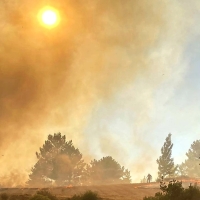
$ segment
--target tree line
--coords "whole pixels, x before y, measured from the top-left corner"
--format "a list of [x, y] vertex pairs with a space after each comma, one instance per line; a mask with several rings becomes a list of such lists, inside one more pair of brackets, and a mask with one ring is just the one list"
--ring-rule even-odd
[[[60, 133], [54, 133], [54, 135], [48, 135], [47, 139], [39, 150], [39, 152], [36, 152], [37, 160], [29, 175], [29, 179], [27, 183], [30, 187], [44, 186], [48, 187], [52, 185], [58, 186], [69, 185], [93, 185], [104, 184], [127, 183], [131, 183], [131, 178], [130, 171], [120, 164], [110, 156], [104, 157], [98, 160], [94, 159], [88, 165], [83, 159], [83, 157], [78, 148], [75, 148], [72, 142], [72, 140], [66, 141], [66, 137]], [[184, 162], [179, 165], [175, 165], [172, 157], [172, 153], [173, 145], [171, 138], [172, 134], [168, 134], [165, 140], [164, 144], [161, 149], [161, 155], [156, 161], [158, 165], [158, 175], [157, 180], [159, 181], [164, 178], [185, 177], [200, 177], [200, 168], [198, 160], [200, 155], [200, 140], [194, 141], [186, 154], [187, 158]]]
[[91, 185], [121, 183], [131, 183], [131, 178], [130, 171], [123, 166], [122, 166], [110, 156], [104, 157], [99, 160], [93, 159], [89, 164], [85, 163], [79, 149], [74, 147], [72, 140], [66, 142], [66, 137], [60, 133], [56, 133], [53, 135], [48, 135], [48, 138], [43, 145], [36, 154], [37, 158], [37, 162], [31, 170], [27, 184], [32, 187], [36, 187], [40, 186], [44, 187], [48, 187], [52, 185], [58, 186], [69, 185]]
[[200, 178], [200, 168], [199, 164], [200, 148], [200, 140], [197, 140], [192, 143], [190, 148], [186, 154], [186, 160], [180, 164], [179, 165], [175, 165], [174, 163], [174, 159], [172, 157], [172, 152], [173, 144], [171, 140], [171, 134], [168, 134], [168, 135], [165, 140], [164, 144], [161, 149], [161, 156], [156, 160], [158, 165], [158, 179], [166, 178], [183, 177]]

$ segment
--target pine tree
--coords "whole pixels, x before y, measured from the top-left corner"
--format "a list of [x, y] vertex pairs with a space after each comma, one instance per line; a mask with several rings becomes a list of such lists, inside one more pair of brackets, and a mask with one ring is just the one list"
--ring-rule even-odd
[[177, 166], [174, 166], [174, 162], [172, 157], [171, 159], [172, 149], [173, 145], [171, 141], [171, 134], [168, 134], [168, 135], [162, 148], [161, 149], [161, 153], [162, 155], [156, 160], [158, 164], [158, 177], [161, 178], [162, 176], [165, 177], [170, 177], [174, 175], [176, 170], [177, 170]]
[[193, 142], [190, 148], [186, 154], [187, 158], [183, 164], [185, 167], [186, 175], [190, 176], [191, 177], [200, 177], [200, 169], [199, 164], [200, 148], [200, 140], [197, 140]]
[[182, 164], [178, 165], [177, 172], [178, 170], [178, 176], [186, 177], [188, 173], [187, 171], [187, 167], [185, 163], [180, 163]]
[[123, 183], [130, 183], [131, 181], [131, 177], [130, 172], [127, 168], [124, 172], [123, 179]]
[[82, 158], [82, 154], [73, 145], [71, 140], [67, 142], [65, 136], [62, 136], [60, 132], [56, 134], [48, 136], [48, 140], [46, 140], [39, 153], [37, 151], [36, 154], [38, 161], [32, 169], [29, 178], [28, 184], [32, 186], [45, 186], [55, 181], [56, 185], [72, 184], [74, 185], [79, 184], [79, 179], [85, 169], [85, 164]]

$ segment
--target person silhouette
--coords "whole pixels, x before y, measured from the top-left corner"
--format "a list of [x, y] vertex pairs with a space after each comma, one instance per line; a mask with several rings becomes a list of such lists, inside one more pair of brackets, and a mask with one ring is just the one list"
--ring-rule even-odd
[[150, 183], [152, 178], [152, 177], [149, 173], [147, 176], [147, 183]]

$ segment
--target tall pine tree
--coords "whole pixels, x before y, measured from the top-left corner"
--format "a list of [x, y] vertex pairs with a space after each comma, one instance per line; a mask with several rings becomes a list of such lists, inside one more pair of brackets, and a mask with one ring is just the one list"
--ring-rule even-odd
[[173, 145], [171, 141], [171, 134], [168, 134], [167, 138], [166, 139], [162, 148], [161, 149], [161, 153], [162, 155], [156, 160], [158, 164], [158, 177], [161, 178], [161, 176], [166, 177], [170, 177], [174, 175], [176, 170], [177, 170], [177, 165], [175, 168], [173, 158], [171, 158], [172, 150]]
[[54, 181], [57, 186], [67, 185], [71, 184], [75, 185], [79, 184], [79, 179], [85, 170], [85, 164], [82, 158], [82, 154], [80, 153], [79, 149], [75, 148], [72, 141], [66, 141], [66, 137], [61, 135], [61, 132], [53, 135], [49, 135], [48, 138], [40, 149], [36, 154], [38, 160], [32, 169], [29, 178], [28, 185], [33, 186], [46, 186], [50, 185]]
[[199, 164], [200, 148], [200, 140], [197, 140], [192, 143], [190, 148], [186, 154], [187, 158], [183, 164], [181, 165], [185, 166], [186, 175], [190, 176], [191, 177], [200, 177], [200, 169]]

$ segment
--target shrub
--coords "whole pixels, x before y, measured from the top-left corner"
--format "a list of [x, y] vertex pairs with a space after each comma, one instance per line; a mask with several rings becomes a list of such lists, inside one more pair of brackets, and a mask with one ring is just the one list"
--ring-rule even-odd
[[83, 194], [79, 195], [75, 195], [71, 198], [66, 199], [69, 200], [98, 200], [98, 196], [97, 193], [90, 191], [88, 191]]
[[190, 187], [188, 189], [185, 189], [183, 197], [182, 195], [183, 200], [199, 200], [200, 198], [200, 191], [198, 187], [196, 186], [188, 186]]
[[51, 200], [46, 196], [44, 196], [39, 194], [35, 194], [30, 200]]
[[30, 200], [31, 195], [27, 194], [22, 194], [18, 195], [16, 194], [12, 194], [14, 195], [10, 195], [9, 200]]
[[81, 200], [81, 196], [79, 195], [75, 195], [71, 198], [65, 199], [68, 200]]
[[179, 197], [182, 193], [184, 190], [184, 188], [182, 186], [182, 182], [176, 181], [177, 180], [173, 180], [169, 182], [168, 186], [167, 187], [165, 183], [161, 182], [160, 187], [161, 191], [167, 196], [169, 196], [169, 198], [173, 199]]
[[143, 200], [199, 200], [200, 198], [200, 191], [198, 187], [196, 186], [192, 186], [190, 185], [188, 189], [184, 189], [182, 186], [182, 182], [181, 182], [174, 180], [172, 182], [171, 180], [167, 186], [162, 180], [160, 183], [160, 188], [162, 192], [160, 192], [156, 193], [154, 197], [144, 197]]
[[45, 190], [41, 190], [37, 192], [38, 195], [42, 195], [43, 196], [48, 197], [49, 200], [57, 200], [57, 197], [51, 194], [49, 191]]
[[87, 191], [87, 192], [83, 194], [81, 200], [97, 200], [98, 198], [98, 197], [97, 193], [91, 191]]
[[3, 193], [1, 195], [1, 200], [8, 200], [9, 196], [7, 195], [9, 194]]

